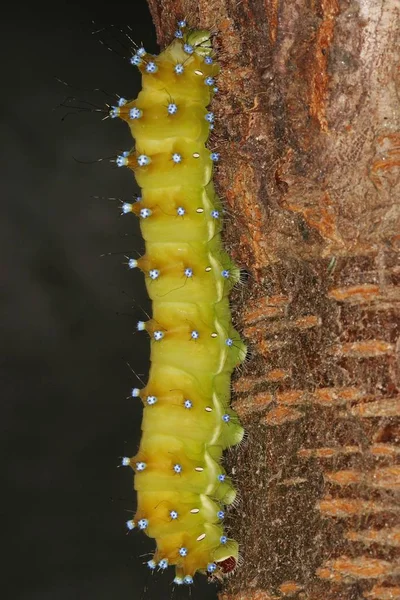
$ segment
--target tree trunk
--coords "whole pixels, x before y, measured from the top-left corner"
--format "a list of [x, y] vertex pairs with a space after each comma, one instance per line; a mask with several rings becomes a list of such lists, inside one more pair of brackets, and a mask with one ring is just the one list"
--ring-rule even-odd
[[248, 433], [247, 440], [227, 457], [240, 493], [241, 503], [231, 514], [229, 531], [241, 544], [243, 563], [219, 597], [224, 600], [260, 600], [287, 597], [309, 599], [400, 599], [399, 463], [400, 411], [398, 348], [399, 331], [400, 267], [396, 260], [400, 241], [399, 228], [400, 157], [399, 54], [400, 3], [393, 0], [148, 0], [161, 46], [170, 41], [178, 17], [186, 16], [190, 24], [216, 30], [216, 45], [223, 69], [218, 82], [219, 92], [212, 106], [216, 116], [216, 136], [210, 143], [222, 154], [215, 180], [228, 208], [224, 242], [235, 261], [249, 272], [248, 282], [237, 290], [232, 299], [235, 319], [251, 352], [249, 363], [234, 377], [234, 404]]

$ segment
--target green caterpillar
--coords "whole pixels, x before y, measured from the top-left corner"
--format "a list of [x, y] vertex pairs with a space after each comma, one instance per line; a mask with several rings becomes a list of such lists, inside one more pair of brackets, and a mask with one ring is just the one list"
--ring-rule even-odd
[[191, 584], [197, 570], [213, 578], [232, 572], [238, 561], [238, 543], [225, 535], [223, 526], [224, 506], [234, 502], [236, 492], [221, 463], [223, 449], [241, 442], [243, 429], [230, 405], [230, 382], [232, 370], [246, 357], [246, 348], [232, 325], [228, 295], [241, 274], [222, 247], [221, 234], [223, 208], [212, 183], [213, 164], [220, 157], [205, 146], [213, 125], [214, 115], [206, 109], [216, 91], [215, 80], [220, 68], [215, 61], [209, 31], [189, 29], [184, 21], [179, 21], [174, 41], [158, 56], [150, 56], [140, 47], [131, 60], [142, 72], [142, 90], [133, 102], [120, 99], [118, 107], [111, 107], [110, 116], [122, 118], [128, 123], [135, 142], [135, 149], [118, 157], [117, 164], [132, 169], [143, 194], [137, 203], [123, 205], [123, 213], [132, 212], [140, 218], [141, 230], [146, 243], [146, 254], [138, 260], [130, 259], [129, 267], [138, 267], [144, 272], [148, 293], [152, 301], [152, 320], [138, 323], [138, 329], [147, 331], [151, 338], [151, 367], [148, 382], [144, 389], [133, 388], [132, 395], [141, 398], [144, 408], [140, 448], [136, 457], [124, 458], [122, 462], [134, 470], [138, 504], [135, 518], [127, 522], [128, 529], [139, 528], [156, 540], [157, 550], [147, 565], [152, 569], [176, 565], [175, 584]]

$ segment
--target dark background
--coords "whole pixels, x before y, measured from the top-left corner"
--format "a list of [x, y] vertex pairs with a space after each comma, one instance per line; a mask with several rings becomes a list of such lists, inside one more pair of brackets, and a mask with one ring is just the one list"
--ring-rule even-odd
[[[0, 234], [3, 288], [1, 304], [3, 356], [1, 371], [2, 401], [3, 512], [2, 517], [3, 551], [8, 555], [1, 587], [3, 598], [30, 600], [194, 598], [216, 598], [216, 591], [199, 576], [191, 590], [172, 588], [173, 570], [151, 576], [144, 564], [155, 543], [136, 531], [126, 535], [125, 525], [135, 507], [131, 471], [117, 468], [121, 456], [135, 454], [140, 437], [140, 403], [128, 398], [131, 387], [140, 384], [126, 363], [146, 378], [148, 366], [148, 345], [145, 338], [134, 333], [136, 320], [146, 318], [142, 308], [149, 310], [141, 273], [130, 272], [123, 264], [125, 252], [135, 256], [144, 249], [134, 216], [120, 216], [120, 202], [106, 197], [129, 199], [136, 190], [132, 174], [106, 160], [133, 145], [125, 123], [102, 119], [103, 113], [58, 107], [62, 103], [84, 107], [87, 101], [101, 108], [109, 99], [95, 87], [132, 98], [138, 91], [140, 76], [120, 54], [128, 55], [119, 42], [127, 41], [117, 28], [93, 35], [92, 30], [113, 23], [132, 27], [134, 41], [143, 42], [148, 50], [157, 51], [155, 33], [145, 0], [111, 3], [85, 2], [25, 3], [9, 3], [2, 9], [1, 38], [2, 73], [1, 118], [2, 161], [1, 226]], [[99, 42], [102, 38], [115, 49], [111, 52]], [[55, 76], [70, 84], [70, 88], [56, 81]], [[102, 253], [117, 253], [101, 258]]]

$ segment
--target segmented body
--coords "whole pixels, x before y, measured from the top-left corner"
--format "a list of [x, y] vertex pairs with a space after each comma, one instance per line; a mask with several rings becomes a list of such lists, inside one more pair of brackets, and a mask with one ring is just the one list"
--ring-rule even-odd
[[230, 382], [232, 370], [245, 358], [246, 348], [232, 325], [228, 296], [240, 273], [223, 248], [221, 237], [223, 207], [215, 192], [212, 180], [213, 165], [220, 157], [205, 146], [214, 125], [214, 115], [207, 108], [215, 91], [215, 78], [220, 68], [214, 60], [209, 31], [190, 30], [181, 21], [174, 41], [157, 57], [149, 56], [141, 47], [131, 60], [142, 71], [142, 90], [134, 101], [121, 100], [118, 107], [111, 108], [110, 116], [123, 118], [128, 123], [135, 141], [135, 149], [118, 157], [117, 164], [131, 168], [143, 193], [138, 202], [123, 205], [123, 213], [134, 212], [140, 219], [141, 229], [146, 245], [145, 256], [129, 261], [130, 268], [139, 267], [144, 273], [148, 292], [152, 302], [152, 319], [138, 324], [138, 330], [146, 330], [151, 337], [151, 365], [148, 383], [144, 389], [134, 389], [131, 394], [142, 399], [144, 406], [141, 441], [138, 455], [122, 461], [134, 469], [138, 503], [136, 516], [126, 524], [129, 529], [140, 528], [157, 541], [155, 556], [147, 563], [150, 568], [176, 566], [175, 584], [191, 583], [197, 570], [215, 576], [229, 572], [237, 565], [238, 543], [226, 537], [223, 526], [224, 506], [233, 503], [236, 492], [221, 463], [223, 450], [242, 441], [243, 430], [230, 406]]

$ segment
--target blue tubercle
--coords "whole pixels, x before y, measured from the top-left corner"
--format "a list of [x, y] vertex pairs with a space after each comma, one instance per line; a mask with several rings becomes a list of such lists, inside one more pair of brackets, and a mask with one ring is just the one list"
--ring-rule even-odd
[[116, 159], [116, 163], [118, 167], [127, 166], [128, 164], [128, 160], [127, 156], [122, 155], [118, 155]]
[[130, 63], [135, 66], [141, 66], [139, 65], [143, 62], [141, 57], [137, 54], [136, 54], [130, 58]]
[[178, 109], [177, 105], [173, 102], [168, 104], [167, 111], [169, 115], [173, 115], [177, 113]]
[[182, 162], [182, 158], [181, 154], [177, 153], [174, 153], [172, 156], [172, 161], [176, 164], [178, 164]]
[[145, 219], [151, 216], [152, 212], [151, 209], [147, 208], [142, 208], [140, 211], [140, 217], [144, 219]]
[[179, 63], [175, 65], [174, 69], [175, 73], [179, 75], [183, 74], [184, 70], [184, 65], [183, 65]]
[[129, 110], [129, 118], [132, 120], [136, 120], [141, 118], [143, 114], [143, 111], [140, 109], [135, 107]]
[[122, 212], [123, 214], [127, 214], [130, 212], [132, 212], [132, 204], [130, 203], [124, 202], [121, 207]]
[[152, 74], [156, 73], [158, 71], [158, 67], [154, 61], [149, 61], [146, 65], [145, 69], [147, 73]]
[[138, 521], [138, 525], [139, 529], [143, 530], [147, 528], [149, 523], [148, 519], [143, 518]]
[[193, 54], [194, 50], [194, 47], [192, 45], [185, 43], [183, 46], [183, 48], [184, 52], [190, 55]]
[[149, 275], [150, 279], [154, 280], [158, 279], [159, 275], [160, 275], [160, 271], [157, 269], [152, 269], [149, 271]]
[[151, 163], [151, 159], [147, 155], [141, 154], [143, 155], [139, 155], [137, 159], [137, 162], [140, 167], [143, 167], [148, 165]]

